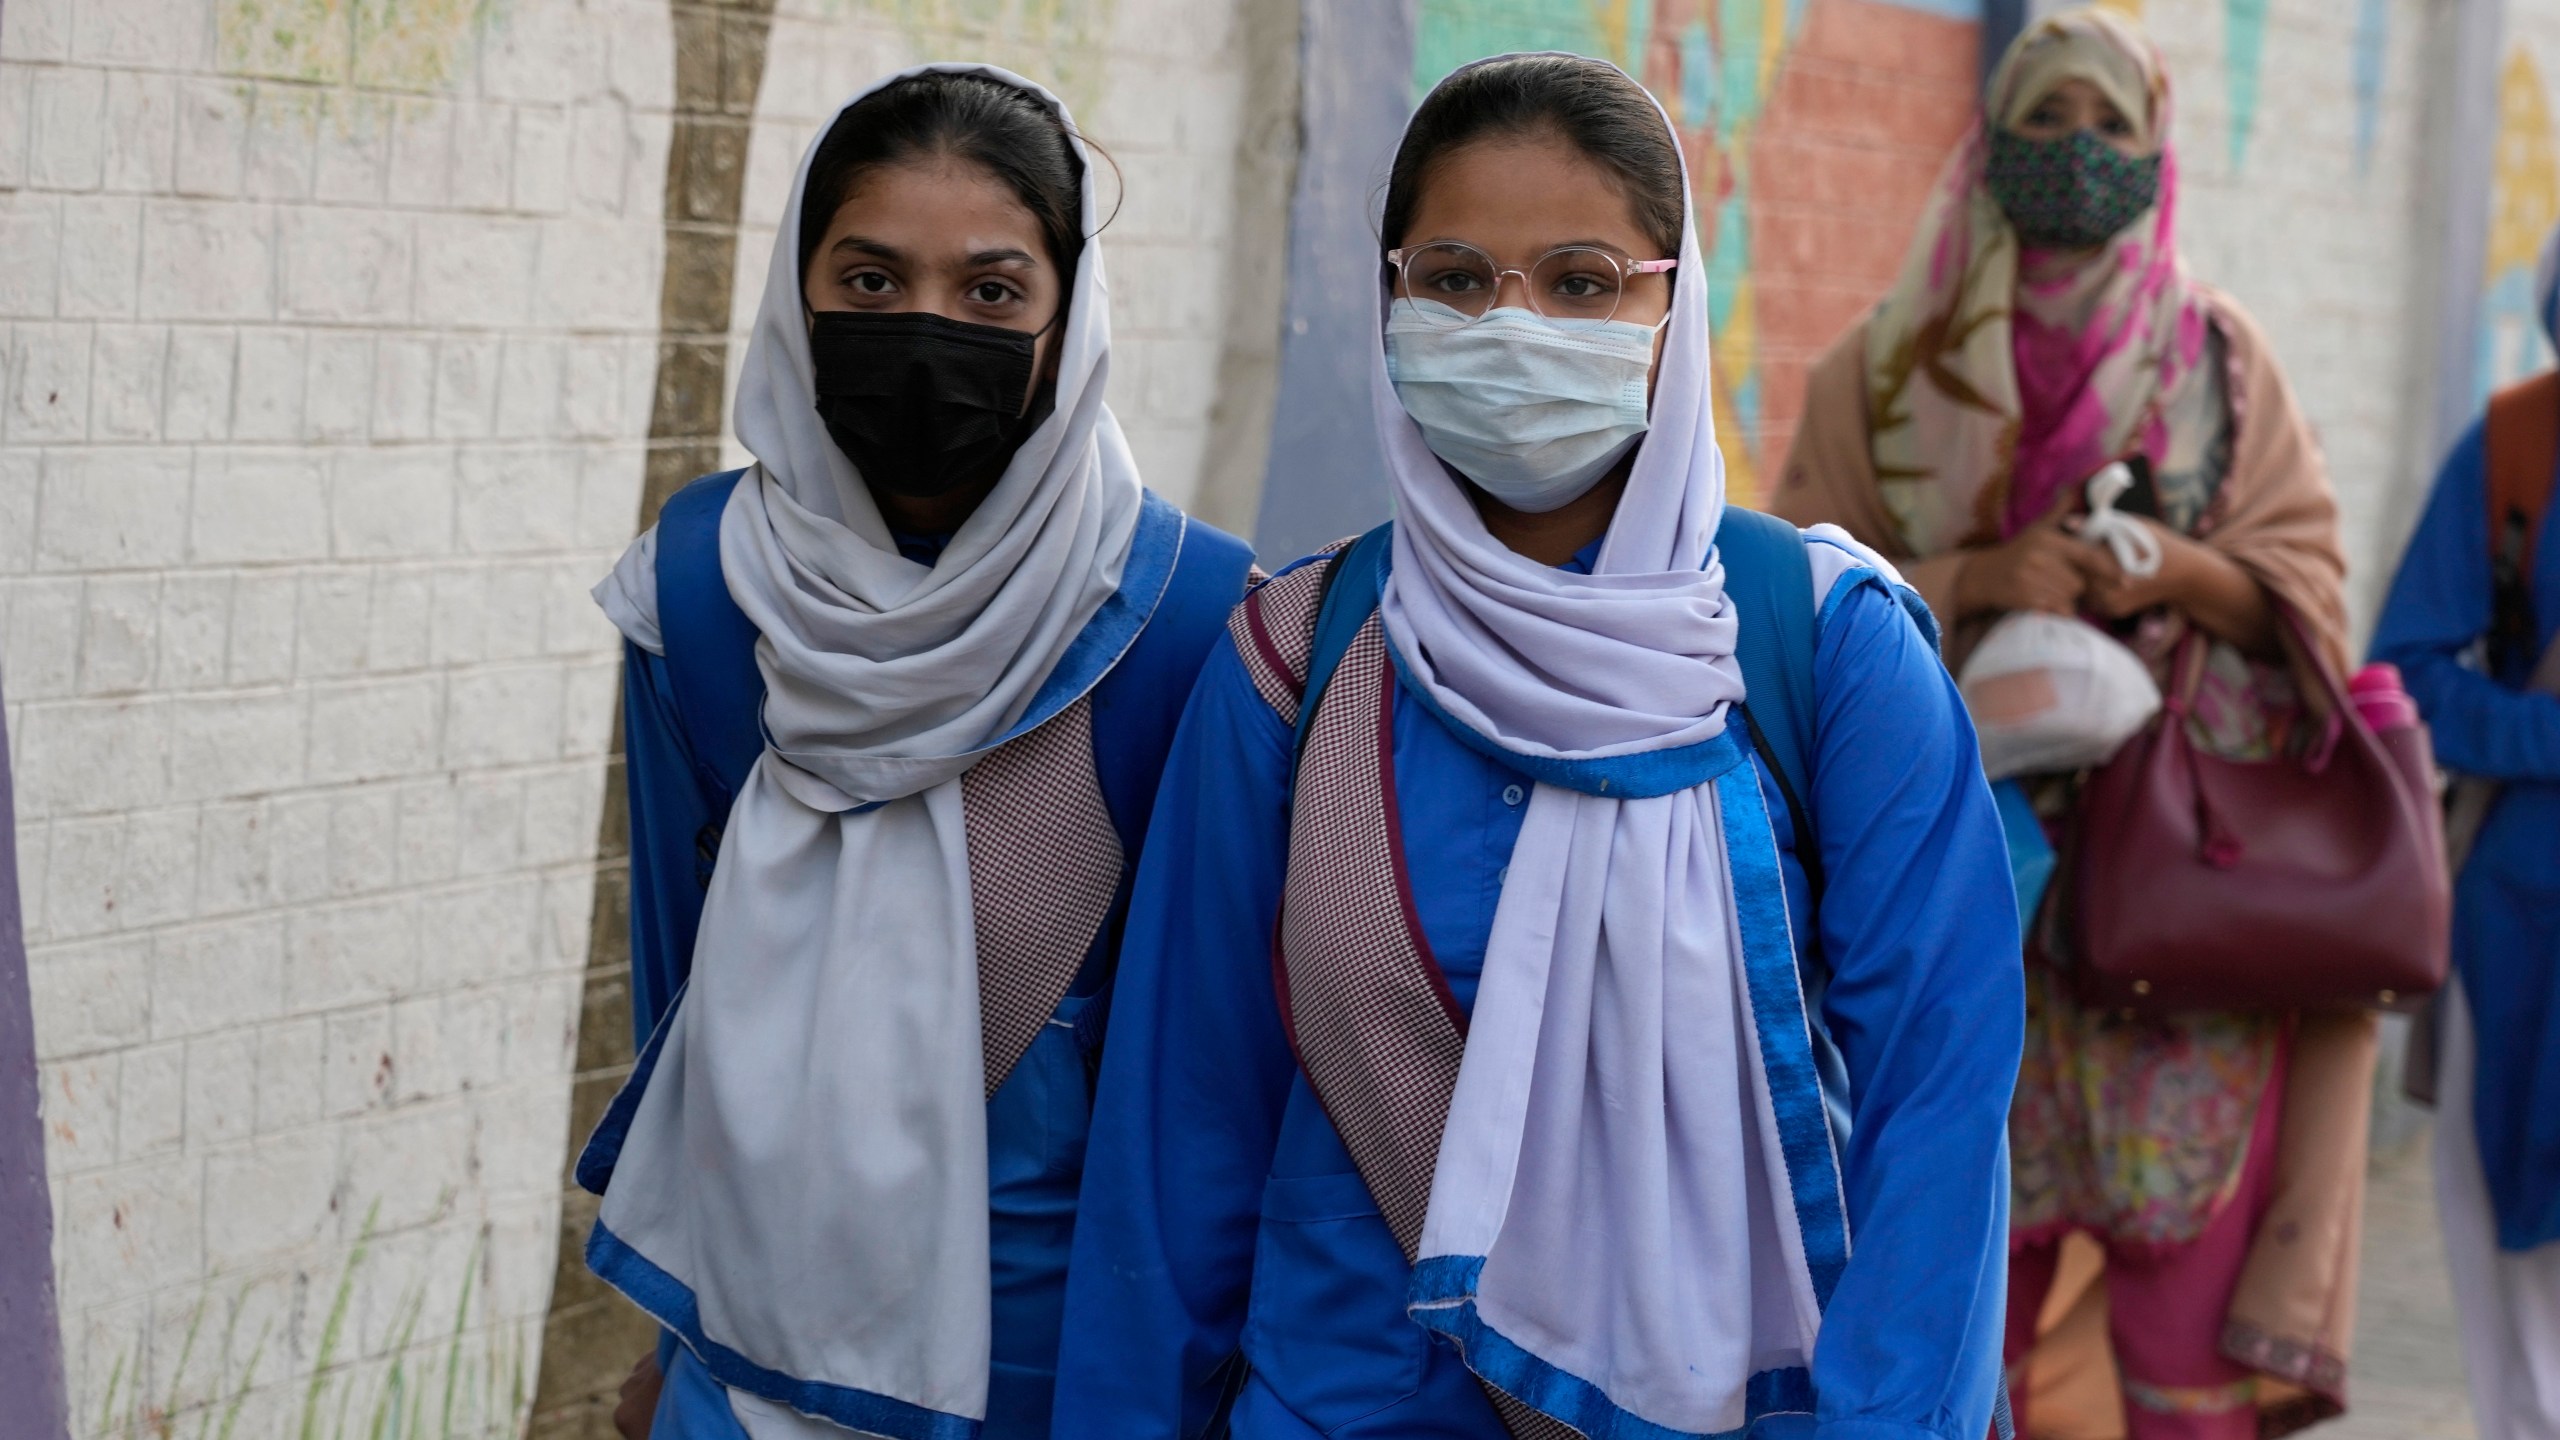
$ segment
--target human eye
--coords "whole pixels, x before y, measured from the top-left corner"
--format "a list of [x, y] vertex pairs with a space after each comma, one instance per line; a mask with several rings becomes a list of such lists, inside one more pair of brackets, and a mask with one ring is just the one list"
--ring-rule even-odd
[[2108, 138], [2129, 139], [2134, 135], [2134, 127], [2128, 119], [2111, 107], [2102, 114], [2099, 125], [2100, 132]]
[[1614, 277], [1605, 277], [1593, 272], [1584, 271], [1562, 275], [1550, 289], [1561, 298], [1585, 300], [1603, 297], [1616, 289]]
[[896, 293], [897, 283], [888, 273], [875, 267], [861, 267], [846, 273], [841, 282], [848, 293], [861, 298], [870, 299], [886, 298]]
[[1027, 301], [1027, 295], [1021, 286], [1005, 278], [994, 276], [983, 276], [971, 281], [963, 291], [964, 298], [974, 307], [987, 311], [1000, 311], [1016, 308]]

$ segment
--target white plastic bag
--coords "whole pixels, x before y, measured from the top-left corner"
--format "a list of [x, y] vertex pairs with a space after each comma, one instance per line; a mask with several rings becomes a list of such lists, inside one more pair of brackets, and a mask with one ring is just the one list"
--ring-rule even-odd
[[1979, 734], [1986, 775], [1995, 781], [2015, 775], [2075, 770], [2105, 762], [2161, 708], [2162, 695], [2144, 665], [2131, 650], [2093, 626], [2078, 619], [2036, 612], [2012, 612], [1992, 626], [1964, 665], [1958, 684]]

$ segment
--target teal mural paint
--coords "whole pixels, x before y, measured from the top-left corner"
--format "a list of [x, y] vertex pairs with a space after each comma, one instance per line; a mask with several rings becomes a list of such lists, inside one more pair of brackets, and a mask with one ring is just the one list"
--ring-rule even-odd
[[2351, 83], [2355, 106], [2355, 148], [2357, 173], [2361, 176], [2369, 172], [2378, 132], [2379, 110], [2387, 55], [2389, 0], [2361, 0], [2353, 42]]
[[2243, 169], [2259, 100], [2268, 0], [2225, 0], [2226, 78], [2229, 99], [2230, 157], [2234, 173]]

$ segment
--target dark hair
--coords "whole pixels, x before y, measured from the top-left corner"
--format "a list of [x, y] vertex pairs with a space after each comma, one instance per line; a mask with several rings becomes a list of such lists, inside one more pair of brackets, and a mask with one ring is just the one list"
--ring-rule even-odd
[[1482, 139], [1548, 136], [1563, 139], [1614, 174], [1640, 223], [1666, 256], [1677, 255], [1685, 223], [1686, 199], [1679, 152], [1655, 103], [1640, 86], [1611, 64], [1578, 56], [1536, 55], [1490, 61], [1456, 73], [1432, 91], [1413, 116], [1392, 164], [1382, 215], [1382, 248], [1401, 246], [1430, 170], [1451, 151]]
[[901, 80], [876, 91], [841, 112], [813, 156], [802, 203], [799, 252], [803, 276], [846, 197], [866, 171], [920, 157], [947, 156], [979, 165], [1005, 184], [1037, 219], [1051, 259], [1070, 281], [1085, 241], [1080, 197], [1083, 169], [1061, 117], [1029, 92], [982, 75], [933, 71]]

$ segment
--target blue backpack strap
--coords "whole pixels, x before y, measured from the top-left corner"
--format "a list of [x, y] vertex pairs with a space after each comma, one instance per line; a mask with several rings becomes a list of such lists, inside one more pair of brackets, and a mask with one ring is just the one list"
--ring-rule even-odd
[[[1796, 852], [1817, 905], [1823, 889], [1820, 849], [1808, 804], [1814, 714], [1813, 675], [1818, 632], [1811, 571], [1799, 529], [1770, 515], [1728, 505], [1715, 543], [1725, 568], [1725, 593], [1734, 600], [1739, 624], [1737, 653], [1750, 699], [1739, 709], [1756, 748], [1768, 759], [1798, 839]], [[1330, 562], [1315, 628], [1303, 698], [1298, 709], [1298, 737], [1301, 748], [1324, 687], [1353, 638], [1379, 604], [1392, 522], [1367, 532]]]
[[762, 750], [761, 705], [765, 686], [753, 652], [759, 632], [731, 598], [720, 566], [720, 516], [744, 470], [709, 475], [687, 485], [663, 505], [657, 523], [656, 561], [659, 617], [673, 704], [695, 761], [697, 777], [722, 819]]
[[1325, 687], [1346, 650], [1381, 602], [1385, 566], [1392, 539], [1392, 521], [1371, 529], [1327, 562], [1297, 719], [1297, 746], [1302, 751]]
[[1816, 710], [1813, 680], [1818, 631], [1811, 570], [1801, 530], [1777, 517], [1728, 504], [1715, 543], [1725, 568], [1725, 593], [1734, 603], [1739, 625], [1737, 653], [1749, 698], [1740, 710], [1755, 747], [1769, 761], [1798, 839], [1795, 850], [1817, 905], [1824, 889], [1820, 853], [1808, 805]]
[[[1105, 801], [1128, 855], [1135, 857], [1142, 848], [1156, 789], [1186, 697], [1245, 588], [1253, 557], [1250, 546], [1195, 518], [1181, 518], [1180, 550], [1166, 586], [1143, 630], [1124, 655], [1093, 688], [1095, 761]], [[1173, 508], [1150, 494], [1150, 505]]]

